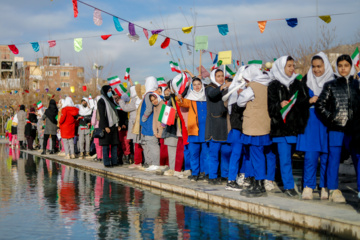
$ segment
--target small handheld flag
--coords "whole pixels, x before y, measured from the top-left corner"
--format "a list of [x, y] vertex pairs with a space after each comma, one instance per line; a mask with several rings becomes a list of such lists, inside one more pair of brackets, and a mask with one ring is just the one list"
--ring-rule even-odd
[[128, 80], [130, 76], [130, 68], [126, 68], [126, 70], [124, 78], [126, 80]]
[[284, 123], [286, 123], [286, 118], [288, 114], [294, 105], [297, 99], [298, 93], [298, 91], [296, 91], [296, 93], [290, 98], [289, 103], [280, 110]]
[[167, 106], [164, 104], [161, 109], [158, 120], [159, 121], [164, 124], [169, 125], [174, 125], [175, 119], [175, 109], [171, 107]]

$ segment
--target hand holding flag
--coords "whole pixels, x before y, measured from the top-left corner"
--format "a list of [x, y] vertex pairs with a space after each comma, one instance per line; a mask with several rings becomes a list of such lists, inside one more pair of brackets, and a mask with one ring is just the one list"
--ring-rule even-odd
[[288, 114], [294, 105], [297, 99], [298, 93], [298, 91], [296, 91], [296, 92], [290, 99], [287, 104], [283, 107], [282, 108], [280, 111], [281, 114], [283, 119], [284, 123], [286, 123], [286, 118]]

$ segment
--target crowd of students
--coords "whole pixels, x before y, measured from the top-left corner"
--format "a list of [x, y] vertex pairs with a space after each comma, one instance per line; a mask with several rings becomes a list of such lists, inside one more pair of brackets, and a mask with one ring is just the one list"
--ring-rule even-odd
[[[145, 78], [145, 85], [135, 84], [129, 79], [130, 94], [120, 96], [108, 85], [101, 87], [101, 94], [94, 99], [83, 98], [80, 105], [75, 105], [69, 96], [57, 103], [51, 99], [47, 110], [30, 108], [27, 114], [24, 106], [6, 123], [12, 146], [24, 148], [25, 138], [29, 149], [33, 149], [35, 137], [43, 154], [50, 148], [50, 154], [56, 153], [61, 145], [61, 153], [68, 159], [79, 158], [94, 158], [102, 162], [106, 168], [127, 164], [129, 168], [135, 168], [163, 175], [189, 179], [194, 182], [205, 181], [216, 186], [226, 181], [226, 190], [239, 191], [242, 196], [255, 197], [267, 196], [266, 192], [275, 189], [275, 169], [279, 168], [285, 194], [291, 197], [297, 197], [292, 169], [292, 156], [295, 150], [304, 152], [304, 165], [302, 199], [307, 200], [313, 199], [313, 190], [317, 188], [316, 174], [318, 165], [320, 166], [320, 177], [321, 199], [328, 199], [335, 202], [346, 202], [338, 186], [338, 174], [342, 151], [347, 151], [351, 155], [357, 175], [360, 167], [358, 163], [360, 156], [360, 93], [358, 75], [359, 70], [348, 55], [342, 55], [337, 59], [334, 71], [326, 55], [321, 52], [312, 57], [310, 69], [301, 80], [295, 72], [294, 59], [290, 56], [282, 56], [274, 62], [270, 71], [264, 71], [257, 65], [241, 66], [232, 80], [221, 68], [215, 68], [210, 75], [211, 84], [205, 84], [202, 79], [185, 70], [183, 74], [189, 74], [191, 78], [183, 92], [179, 94], [179, 83], [183, 75], [179, 74], [164, 87], [158, 86], [157, 79], [153, 76]], [[176, 110], [174, 124], [165, 124], [158, 119], [164, 104]], [[360, 190], [360, 178], [358, 178], [358, 190]]]

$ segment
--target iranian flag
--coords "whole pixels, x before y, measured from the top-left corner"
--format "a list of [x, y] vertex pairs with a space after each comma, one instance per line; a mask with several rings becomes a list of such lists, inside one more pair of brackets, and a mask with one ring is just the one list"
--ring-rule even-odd
[[289, 101], [289, 103], [284, 107], [280, 110], [284, 123], [286, 123], [286, 118], [288, 114], [296, 102], [298, 94], [298, 91], [296, 91], [296, 92], [291, 98]]
[[355, 66], [359, 67], [360, 60], [359, 51], [358, 46], [354, 52], [351, 57]]
[[173, 73], [174, 72], [181, 73], [180, 67], [179, 67], [178, 63], [170, 61], [170, 67]]
[[43, 105], [41, 101], [39, 101], [38, 103], [37, 101], [37, 106], [38, 110], [42, 109], [43, 107]]
[[119, 77], [118, 76], [114, 76], [107, 79], [107, 80], [110, 86], [113, 87], [113, 86], [121, 84], [121, 81]]
[[158, 120], [159, 121], [164, 124], [169, 125], [174, 125], [175, 119], [175, 109], [171, 107], [167, 106], [164, 104], [161, 109]]
[[167, 85], [167, 84], [164, 78], [162, 77], [158, 78], [157, 79], [158, 87], [166, 87]]
[[127, 89], [121, 84], [119, 84], [117, 85], [113, 87], [112, 87], [117, 94], [117, 95], [122, 96], [123, 94], [127, 94]]
[[124, 78], [126, 80], [128, 80], [130, 76], [130, 68], [126, 68], [126, 70]]
[[229, 75], [233, 76], [237, 73], [234, 73], [227, 65], [226, 68], [226, 75]]
[[181, 74], [181, 78], [176, 82], [176, 85], [179, 90], [178, 91], [179, 94], [182, 94], [184, 91], [188, 81], [188, 78], [186, 74]]
[[253, 64], [258, 66], [261, 71], [262, 65], [262, 60], [251, 60], [253, 61], [249, 61], [248, 64], [248, 65], [252, 65]]

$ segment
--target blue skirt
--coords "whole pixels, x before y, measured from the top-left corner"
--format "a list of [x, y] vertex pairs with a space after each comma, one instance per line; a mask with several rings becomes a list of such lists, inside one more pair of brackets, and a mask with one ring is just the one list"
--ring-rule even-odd
[[286, 136], [282, 137], [276, 137], [272, 138], [272, 141], [275, 143], [282, 143], [295, 144], [297, 141], [297, 137], [295, 136]]
[[260, 136], [250, 136], [243, 134], [242, 133], [240, 141], [245, 145], [263, 146], [267, 146], [272, 144], [272, 142], [269, 134]]

